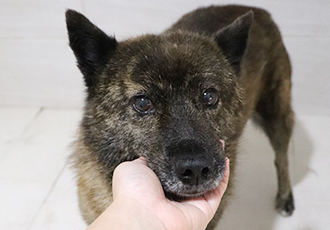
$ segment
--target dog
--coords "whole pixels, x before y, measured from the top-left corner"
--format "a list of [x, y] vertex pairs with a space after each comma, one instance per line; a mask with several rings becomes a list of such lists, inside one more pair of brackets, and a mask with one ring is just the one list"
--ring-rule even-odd
[[[112, 175], [116, 166], [122, 162], [132, 160], [142, 156], [146, 157], [149, 166], [157, 175], [168, 199], [184, 199], [201, 196], [217, 187], [222, 179], [225, 168], [225, 156], [230, 159], [231, 174], [230, 178], [234, 177], [235, 161], [239, 139], [249, 118], [255, 118], [266, 133], [275, 152], [275, 165], [277, 170], [278, 190], [276, 201], [276, 209], [284, 215], [291, 215], [294, 210], [294, 202], [289, 178], [287, 150], [294, 123], [294, 114], [291, 107], [291, 64], [278, 28], [267, 11], [257, 8], [233, 5], [200, 8], [185, 15], [167, 30], [158, 35], [148, 34], [119, 42], [113, 37], [107, 35], [81, 14], [72, 10], [66, 10], [66, 20], [70, 46], [75, 56], [86, 85], [86, 95], [84, 113], [71, 159], [77, 175], [79, 203], [83, 218], [89, 224], [99, 216], [112, 202]], [[207, 228], [213, 230], [226, 205], [233, 181], [231, 178], [228, 188], [217, 213]]]

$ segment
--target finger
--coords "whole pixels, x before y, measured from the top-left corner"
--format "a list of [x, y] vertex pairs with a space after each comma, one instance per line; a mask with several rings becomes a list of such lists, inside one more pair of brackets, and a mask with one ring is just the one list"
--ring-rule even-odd
[[228, 158], [227, 157], [225, 162], [226, 166], [225, 171], [223, 178], [224, 179], [220, 182], [219, 186], [210, 193], [205, 195], [205, 200], [209, 203], [210, 207], [214, 212], [217, 210], [221, 200], [227, 188], [229, 180], [230, 168], [230, 162]]
[[[114, 173], [114, 178], [115, 176], [116, 175], [133, 175], [137, 173], [140, 173], [144, 170], [149, 168], [144, 167], [147, 166], [147, 161], [145, 157], [140, 157], [132, 161], [125, 161], [121, 163], [115, 168]], [[141, 170], [142, 168], [142, 171]]]
[[147, 159], [143, 156], [142, 156], [138, 158], [130, 162], [135, 163], [146, 165], [147, 165]]
[[227, 188], [229, 180], [230, 170], [230, 162], [229, 158], [226, 158], [226, 166], [224, 176], [223, 175], [223, 180], [221, 181], [219, 186], [217, 190], [219, 191], [221, 197], [223, 196]]
[[213, 217], [218, 208], [220, 204], [220, 202], [227, 188], [229, 177], [229, 160], [230, 159], [226, 158], [226, 166], [224, 175], [223, 179], [220, 183], [218, 187], [211, 192], [205, 195], [204, 197], [209, 206], [209, 210], [211, 210], [211, 218]]

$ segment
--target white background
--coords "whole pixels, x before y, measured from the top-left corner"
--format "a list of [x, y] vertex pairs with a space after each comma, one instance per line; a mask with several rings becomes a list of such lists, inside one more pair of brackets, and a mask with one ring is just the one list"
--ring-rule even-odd
[[330, 68], [329, 64], [330, 56], [330, 0], [281, 0], [273, 1], [269, 0], [233, 1], [205, 0], [182, 1], [174, 0], [160, 1], [142, 0], [123, 0], [119, 1], [93, 0], [48, 1], [40, 0], [0, 0], [0, 105], [11, 106], [38, 106], [76, 108], [82, 107], [84, 87], [79, 71], [75, 66], [75, 59], [67, 44], [67, 40], [64, 13], [65, 9], [71, 8], [83, 13], [93, 22], [109, 34], [121, 39], [146, 33], [159, 33], [176, 21], [183, 14], [200, 6], [206, 6], [212, 4], [239, 3], [262, 7], [270, 12], [282, 31], [285, 43], [293, 63], [293, 99], [296, 112], [307, 114], [330, 115]]
[[85, 226], [79, 214], [74, 179], [66, 160], [70, 152], [68, 145], [72, 140], [80, 120], [84, 97], [84, 84], [80, 73], [75, 64], [75, 58], [68, 45], [64, 14], [67, 7], [81, 12], [110, 35], [116, 35], [118, 40], [146, 33], [159, 33], [171, 25], [185, 13], [198, 7], [213, 4], [238, 3], [262, 7], [270, 12], [282, 31], [285, 43], [293, 64], [293, 104], [297, 116], [294, 134], [290, 148], [290, 171], [296, 202], [296, 211], [291, 218], [283, 218], [274, 211], [274, 198], [276, 194], [276, 178], [273, 163], [273, 152], [265, 136], [249, 123], [242, 138], [238, 161], [236, 184], [232, 200], [219, 226], [219, 230], [275, 229], [322, 230], [330, 229], [330, 185], [329, 181], [330, 169], [329, 145], [330, 126], [330, 0], [253, 0], [249, 1], [189, 0], [168, 0], [164, 1], [148, 0], [67, 0], [0, 0], [0, 229], [83, 229]]

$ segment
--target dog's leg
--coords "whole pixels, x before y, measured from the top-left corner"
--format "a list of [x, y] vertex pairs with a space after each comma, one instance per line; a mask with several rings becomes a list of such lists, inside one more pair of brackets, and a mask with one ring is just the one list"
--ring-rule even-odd
[[291, 106], [291, 67], [287, 56], [286, 55], [278, 61], [278, 64], [271, 76], [271, 82], [267, 82], [267, 85], [263, 95], [257, 105], [256, 110], [262, 119], [262, 125], [276, 154], [275, 159], [275, 165], [277, 170], [278, 188], [278, 192], [276, 200], [276, 208], [281, 214], [287, 216], [291, 215], [294, 210], [294, 202], [290, 182], [288, 164], [288, 147], [294, 123], [294, 115]]
[[281, 214], [286, 216], [291, 215], [294, 209], [294, 204], [290, 182], [288, 166], [288, 158], [287, 151], [292, 129], [293, 121], [293, 115], [290, 113], [286, 115], [280, 115], [273, 119], [265, 120], [264, 124], [271, 143], [276, 155], [275, 158], [275, 165], [277, 170], [278, 188], [278, 192], [276, 200], [276, 208]]

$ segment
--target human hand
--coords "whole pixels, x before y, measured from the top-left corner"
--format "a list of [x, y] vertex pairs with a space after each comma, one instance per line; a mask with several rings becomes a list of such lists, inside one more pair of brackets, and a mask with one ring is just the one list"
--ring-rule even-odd
[[140, 158], [133, 161], [120, 164], [115, 170], [113, 178], [113, 195], [114, 201], [104, 213], [99, 217], [106, 216], [108, 224], [102, 225], [109, 227], [97, 228], [92, 229], [127, 229], [145, 229], [188, 230], [200, 230], [205, 229], [207, 225], [214, 215], [219, 205], [221, 199], [227, 187], [229, 176], [229, 159], [226, 160], [226, 169], [223, 180], [217, 188], [201, 197], [179, 202], [169, 200], [165, 197], [163, 189], [157, 176], [147, 165], [145, 158]]

